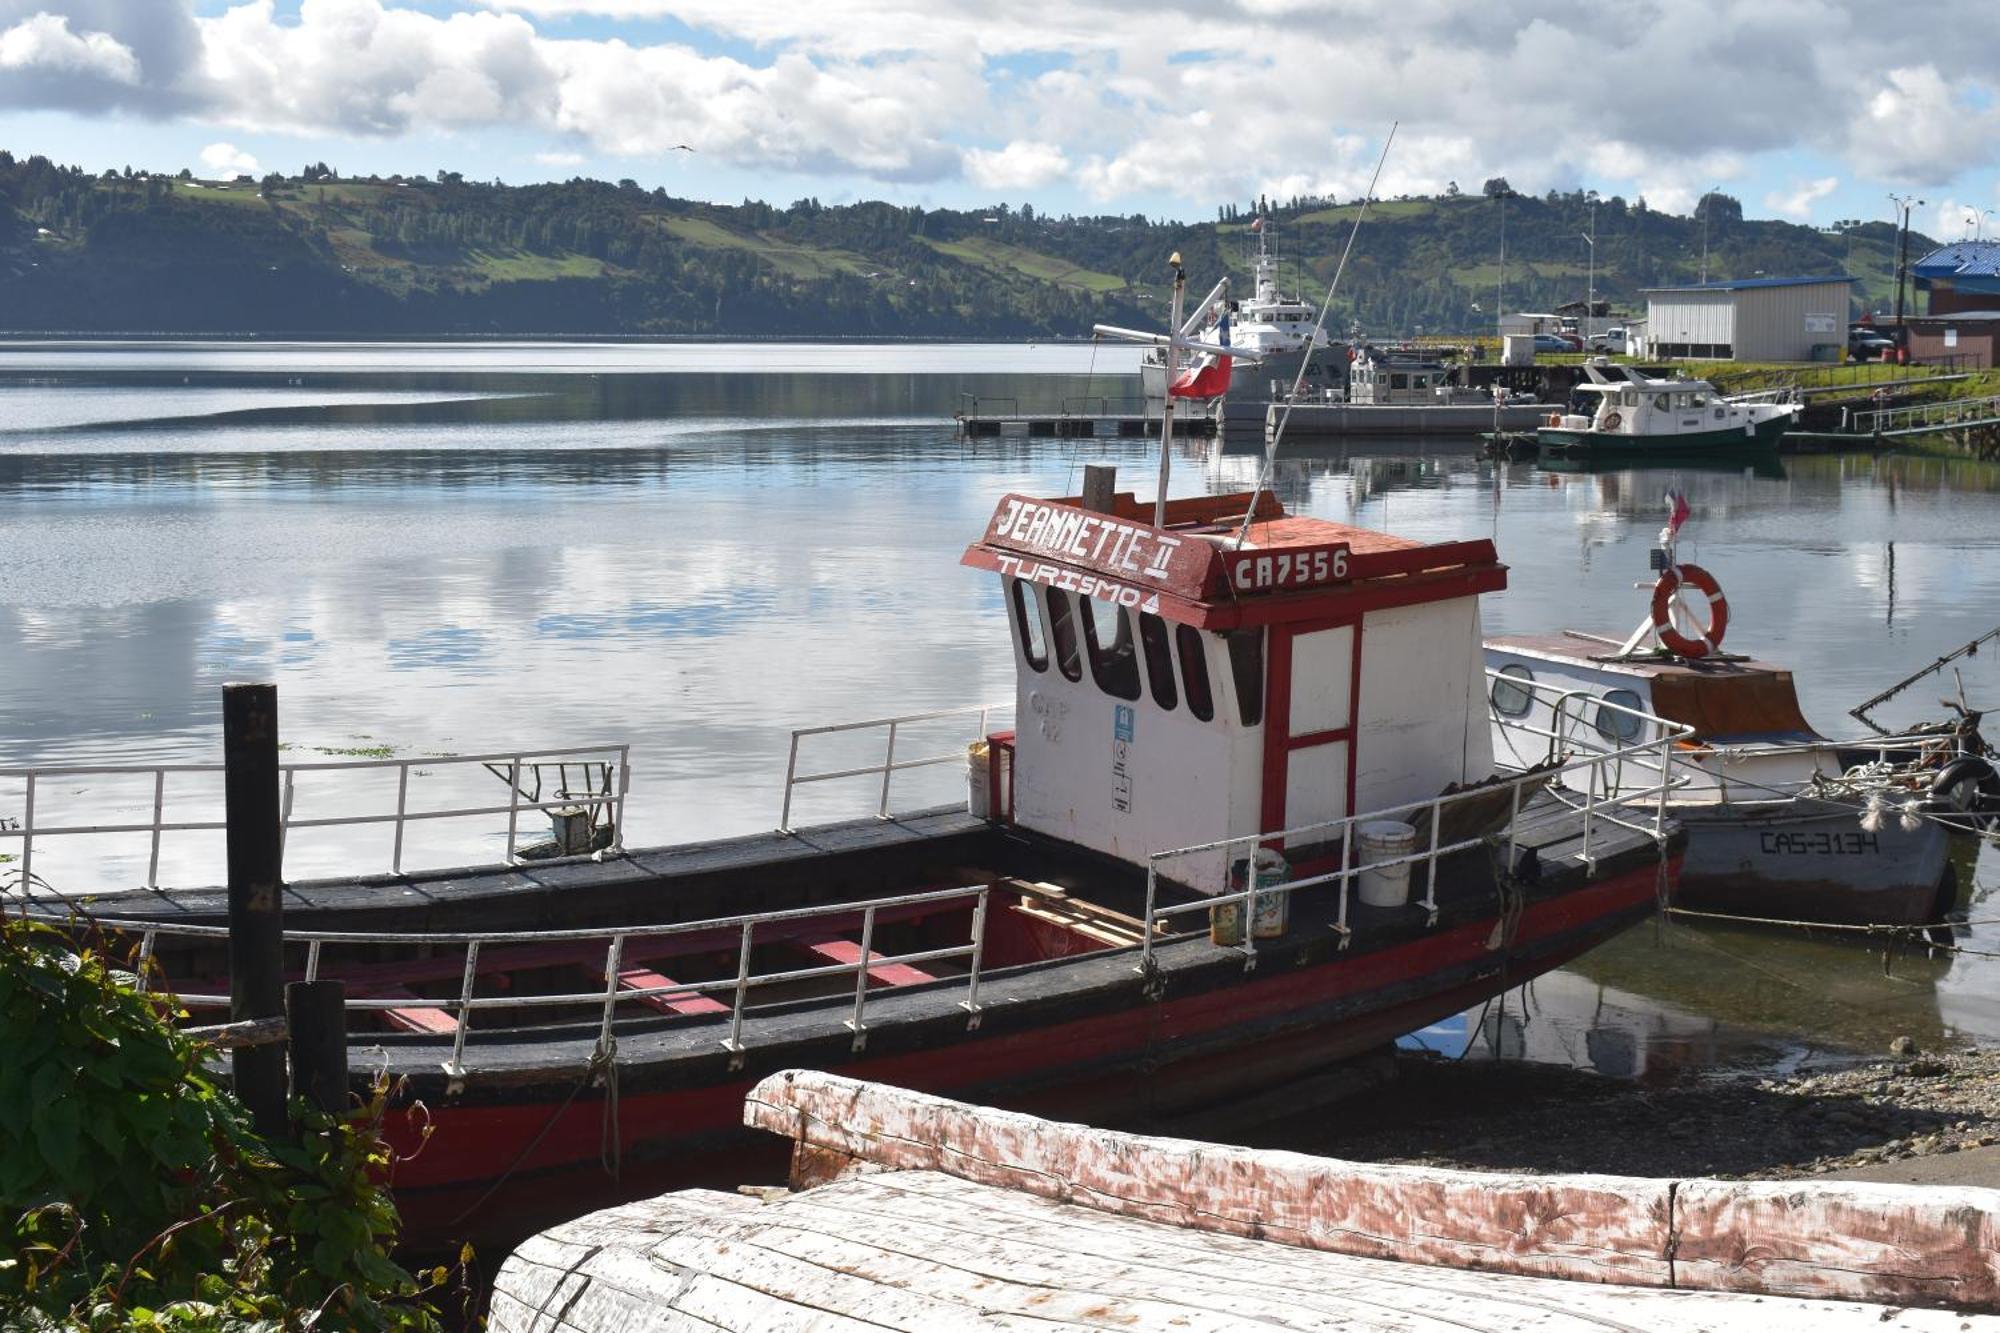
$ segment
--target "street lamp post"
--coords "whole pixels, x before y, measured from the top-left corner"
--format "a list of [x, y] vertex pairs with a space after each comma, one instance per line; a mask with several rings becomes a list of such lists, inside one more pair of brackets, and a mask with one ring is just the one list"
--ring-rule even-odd
[[1889, 197], [1900, 211], [1900, 221], [1895, 308], [1895, 319], [1899, 343], [1903, 337], [1909, 222], [1912, 207], [1924, 205], [1927, 201], [1910, 195], [1899, 195], [1891, 193]]
[[1588, 234], [1582, 234], [1580, 238], [1585, 241], [1588, 247], [1588, 272], [1586, 310], [1584, 327], [1586, 340], [1593, 331], [1590, 326], [1595, 317], [1594, 304], [1594, 237]]

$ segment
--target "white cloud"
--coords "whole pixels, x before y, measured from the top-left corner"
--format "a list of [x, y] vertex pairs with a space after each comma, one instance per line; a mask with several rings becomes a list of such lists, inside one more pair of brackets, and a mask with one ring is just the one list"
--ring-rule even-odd
[[[919, 16], [905, 0], [816, 0], [810, 5], [747, 4], [740, 0], [462, 0], [452, 10], [410, 0], [235, 0], [217, 13], [196, 15], [193, 0], [0, 0], [0, 61], [33, 61], [0, 81], [0, 103], [98, 112], [116, 104], [268, 133], [355, 137], [515, 131], [555, 158], [653, 157], [688, 142], [715, 168], [853, 178], [854, 186], [963, 179], [989, 191], [1074, 186], [1107, 201], [1165, 195], [1199, 206], [1266, 193], [1358, 194], [1391, 118], [1403, 120], [1382, 188], [1390, 196], [1503, 175], [1525, 193], [1589, 184], [1685, 211], [1711, 183], [1741, 181], [1752, 167], [1794, 180], [1766, 205], [1800, 217], [1823, 205], [1826, 173], [1923, 184], [1952, 178], [2000, 154], [2000, 33], [1987, 0], [1926, 0], [1925, 24], [1889, 25], [1859, 0], [1607, 0], [1584, 25], [1551, 0], [1468, 7], [1459, 0], [1167, 0], [1165, 6], [1133, 0], [927, 0]], [[683, 40], [625, 40], [597, 35], [619, 19], [670, 19]], [[608, 15], [588, 27], [562, 19]]]
[[1788, 190], [1773, 191], [1764, 195], [1764, 205], [1779, 216], [1802, 223], [1811, 217], [1815, 204], [1830, 195], [1839, 185], [1839, 178], [1828, 176], [1809, 181], [1794, 180]]
[[1992, 104], [1993, 84], [1972, 79], [1949, 80], [1932, 64], [1889, 69], [1850, 124], [1849, 143], [1852, 159], [1862, 172], [1891, 181], [1921, 186], [1949, 180], [1965, 169], [1991, 163], [2000, 151], [2000, 112]]
[[965, 154], [966, 174], [976, 184], [987, 189], [1002, 191], [1041, 188], [1063, 178], [1071, 171], [1068, 159], [1059, 146], [1048, 143], [1017, 140], [998, 150], [970, 149]]
[[67, 17], [42, 11], [0, 32], [0, 69], [17, 71], [35, 69], [50, 72], [87, 75], [124, 84], [136, 84], [140, 79], [141, 65], [133, 50], [103, 31], [72, 32]]
[[208, 171], [219, 177], [234, 177], [238, 175], [257, 175], [259, 165], [258, 160], [252, 155], [227, 142], [216, 142], [206, 146], [200, 151], [199, 159]]
[[570, 151], [548, 151], [535, 153], [532, 160], [542, 165], [566, 167], [581, 165], [587, 160], [584, 154]]

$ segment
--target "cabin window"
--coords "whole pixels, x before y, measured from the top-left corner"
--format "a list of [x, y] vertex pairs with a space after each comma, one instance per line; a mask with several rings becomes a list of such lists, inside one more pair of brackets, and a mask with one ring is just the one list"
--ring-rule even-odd
[[1661, 393], [1654, 398], [1654, 407], [1658, 410], [1663, 412], [1671, 410], [1671, 394]]
[[1064, 677], [1074, 682], [1082, 679], [1082, 664], [1076, 625], [1067, 595], [1058, 589], [1050, 588], [1046, 592], [1048, 606], [1050, 639], [1054, 649], [1056, 664]]
[[1093, 676], [1099, 689], [1120, 699], [1137, 700], [1141, 693], [1136, 645], [1132, 636], [1130, 619], [1120, 606], [1089, 596], [1081, 597], [1085, 636]]
[[1407, 389], [1408, 375], [1401, 373], [1393, 373], [1390, 377], [1390, 388], [1394, 390]]
[[1224, 636], [1228, 647], [1232, 676], [1242, 724], [1246, 727], [1258, 725], [1262, 720], [1264, 668], [1264, 635], [1262, 629], [1225, 632]]
[[1178, 698], [1174, 677], [1172, 647], [1164, 621], [1155, 615], [1141, 611], [1138, 616], [1141, 643], [1144, 654], [1146, 674], [1153, 699], [1164, 712], [1176, 709]]
[[1189, 625], [1182, 624], [1174, 627], [1181, 665], [1182, 680], [1190, 713], [1203, 723], [1212, 720], [1214, 715], [1213, 699], [1202, 632]]
[[1643, 710], [1643, 702], [1634, 691], [1619, 689], [1607, 692], [1600, 702], [1595, 721], [1596, 730], [1607, 741], [1615, 745], [1629, 743], [1637, 738], [1643, 725], [1641, 717], [1617, 709]]
[[1637, 391], [1631, 388], [1627, 388], [1620, 391], [1619, 397], [1622, 405], [1628, 408], [1633, 408], [1638, 405], [1639, 399]]
[[1532, 672], [1525, 666], [1515, 663], [1501, 667], [1490, 691], [1490, 699], [1495, 712], [1504, 717], [1517, 718], [1525, 716], [1533, 705]]
[[1036, 672], [1045, 672], [1048, 666], [1047, 641], [1038, 599], [1023, 580], [1013, 579], [1010, 586], [1010, 603], [1017, 634], [1023, 656], [1028, 666]]

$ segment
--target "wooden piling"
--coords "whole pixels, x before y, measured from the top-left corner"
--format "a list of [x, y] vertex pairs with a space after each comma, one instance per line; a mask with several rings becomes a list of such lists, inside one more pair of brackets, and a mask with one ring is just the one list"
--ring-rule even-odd
[[[279, 1017], [284, 1015], [277, 700], [275, 684], [232, 683], [223, 685], [223, 713], [231, 1022]], [[286, 1051], [282, 1045], [240, 1047], [232, 1053], [233, 1085], [261, 1133], [274, 1137], [286, 1133]]]
[[1112, 513], [1115, 507], [1116, 469], [1114, 465], [1102, 464], [1085, 464], [1083, 471], [1082, 507], [1087, 510], [1100, 513]]
[[286, 983], [285, 994], [292, 1093], [309, 1101], [323, 1111], [337, 1115], [344, 1113], [348, 1105], [348, 1074], [344, 982], [336, 979]]

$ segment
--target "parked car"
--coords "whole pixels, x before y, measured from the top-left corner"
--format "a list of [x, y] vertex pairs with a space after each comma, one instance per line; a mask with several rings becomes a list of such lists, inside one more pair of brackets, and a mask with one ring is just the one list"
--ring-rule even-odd
[[1595, 352], [1613, 354], [1625, 354], [1630, 350], [1627, 330], [1621, 326], [1615, 326], [1591, 335], [1588, 341], [1588, 350]]
[[1858, 360], [1878, 359], [1892, 355], [1897, 344], [1894, 339], [1869, 326], [1855, 326], [1850, 328], [1848, 338], [1848, 350], [1851, 357]]
[[1556, 353], [1565, 354], [1574, 352], [1578, 349], [1560, 335], [1549, 333], [1536, 333], [1534, 337], [1534, 348], [1537, 353]]

